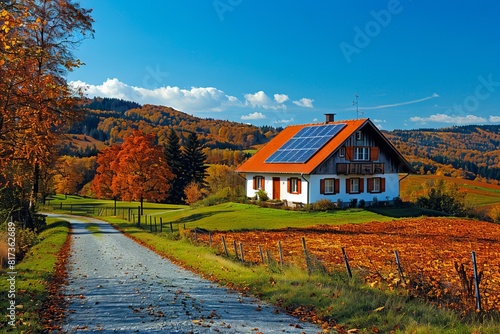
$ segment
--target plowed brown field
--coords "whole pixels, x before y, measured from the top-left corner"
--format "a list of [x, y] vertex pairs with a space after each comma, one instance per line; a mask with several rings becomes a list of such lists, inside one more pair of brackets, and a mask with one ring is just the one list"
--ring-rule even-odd
[[[480, 288], [483, 310], [500, 309], [500, 225], [471, 220], [442, 218], [420, 218], [361, 224], [352, 224], [331, 226], [324, 225], [300, 229], [283, 229], [271, 231], [227, 232], [212, 232], [213, 247], [222, 250], [221, 236], [224, 236], [230, 253], [234, 254], [234, 243], [243, 245], [245, 262], [261, 262], [261, 256], [258, 248], [259, 244], [265, 253], [269, 251], [275, 260], [279, 260], [277, 243], [281, 243], [284, 263], [294, 263], [305, 266], [302, 238], [305, 238], [307, 249], [327, 270], [345, 270], [341, 248], [345, 248], [352, 270], [363, 275], [367, 282], [375, 286], [383, 281], [390, 286], [401, 285], [393, 250], [398, 250], [405, 278], [407, 288], [433, 302], [462, 310], [474, 308], [474, 291], [463, 285], [472, 282], [472, 267], [471, 252], [475, 250], [477, 261], [478, 271], [483, 273]], [[467, 279], [460, 278], [454, 263], [459, 265], [464, 264]], [[198, 235], [198, 240], [208, 244], [209, 235]]]

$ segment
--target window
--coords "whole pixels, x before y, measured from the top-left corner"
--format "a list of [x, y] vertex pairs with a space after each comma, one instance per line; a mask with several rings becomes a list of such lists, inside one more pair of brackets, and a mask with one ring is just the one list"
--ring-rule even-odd
[[385, 192], [385, 178], [368, 178], [367, 181], [368, 192], [373, 193], [378, 193]]
[[353, 193], [359, 193], [359, 179], [350, 179], [350, 192]]
[[339, 179], [331, 178], [327, 178], [325, 179], [321, 179], [320, 182], [320, 194], [335, 194], [339, 193]]
[[265, 178], [262, 176], [254, 176], [253, 179], [253, 189], [256, 190], [264, 190], [265, 188]]
[[346, 149], [345, 147], [341, 147], [339, 152], [339, 156], [342, 158], [344, 158], [346, 153]]
[[346, 179], [346, 192], [351, 194], [362, 193], [364, 190], [364, 179], [358, 178], [349, 178], [351, 179]]
[[362, 131], [357, 131], [356, 134], [356, 140], [361, 141], [363, 140], [363, 135]]
[[354, 160], [357, 160], [362, 161], [360, 160], [368, 161], [369, 159], [369, 151], [370, 153], [369, 147], [355, 147], [354, 150]]
[[300, 194], [301, 192], [301, 180], [298, 178], [289, 178], [288, 181], [288, 192], [291, 193], [296, 194]]

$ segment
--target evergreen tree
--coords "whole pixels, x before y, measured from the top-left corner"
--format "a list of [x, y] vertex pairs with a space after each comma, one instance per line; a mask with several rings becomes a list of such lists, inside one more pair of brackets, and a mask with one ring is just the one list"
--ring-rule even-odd
[[205, 166], [206, 156], [201, 149], [203, 148], [197, 137], [196, 133], [190, 133], [187, 139], [187, 141], [182, 154], [183, 158], [184, 170], [184, 185], [187, 185], [193, 182], [199, 184], [202, 188], [206, 187], [205, 177], [207, 176], [206, 170], [208, 166]]
[[169, 197], [167, 198], [167, 202], [172, 203], [181, 203], [184, 195], [184, 188], [186, 184], [184, 183], [183, 166], [183, 157], [180, 144], [180, 139], [174, 129], [172, 128], [167, 139], [167, 143], [165, 147], [165, 153], [167, 160], [172, 172], [176, 177], [170, 182], [171, 186], [169, 192]]

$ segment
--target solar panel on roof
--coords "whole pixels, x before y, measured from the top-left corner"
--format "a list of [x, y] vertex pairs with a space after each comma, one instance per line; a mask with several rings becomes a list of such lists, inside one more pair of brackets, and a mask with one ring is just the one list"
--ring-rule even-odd
[[304, 163], [307, 161], [321, 148], [336, 135], [341, 131], [345, 124], [327, 124], [329, 125], [312, 126], [304, 127], [285, 143], [264, 162], [268, 163]]

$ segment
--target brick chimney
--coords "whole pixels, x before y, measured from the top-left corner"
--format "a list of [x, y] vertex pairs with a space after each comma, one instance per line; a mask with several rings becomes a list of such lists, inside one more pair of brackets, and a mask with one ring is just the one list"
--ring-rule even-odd
[[334, 118], [336, 114], [334, 113], [327, 113], [326, 115], [325, 113], [326, 119], [326, 124], [334, 122]]

